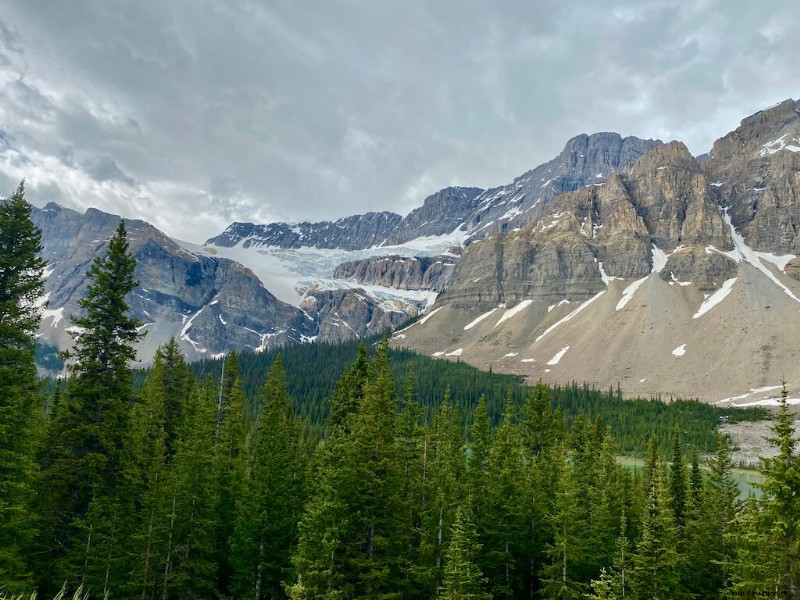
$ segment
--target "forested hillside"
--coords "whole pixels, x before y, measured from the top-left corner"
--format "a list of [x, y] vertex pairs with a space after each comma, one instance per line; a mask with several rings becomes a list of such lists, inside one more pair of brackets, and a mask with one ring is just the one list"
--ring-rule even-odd
[[[569, 385], [547, 388], [555, 407], [559, 409], [568, 428], [580, 412], [592, 421], [599, 418], [614, 431], [616, 452], [644, 457], [649, 437], [656, 435], [661, 451], [668, 452], [672, 433], [676, 427], [682, 432], [684, 443], [704, 454], [713, 452], [715, 447], [715, 431], [721, 416], [730, 422], [763, 420], [770, 416], [763, 408], [736, 409], [716, 407], [693, 400], [624, 398], [621, 390], [598, 391], [573, 382]], [[260, 399], [260, 392], [270, 365], [280, 356], [286, 372], [288, 390], [293, 409], [321, 437], [327, 434], [326, 422], [329, 415], [329, 402], [343, 371], [356, 359], [362, 345], [367, 355], [372, 356], [381, 338], [375, 337], [363, 341], [294, 345], [261, 353], [242, 353], [237, 356], [240, 372], [240, 384], [250, 411], [255, 411]], [[411, 351], [389, 348], [397, 396], [404, 394], [409, 374], [413, 375], [413, 390], [418, 403], [422, 406], [426, 420], [430, 421], [447, 391], [451, 403], [458, 408], [463, 430], [466, 435], [480, 397], [485, 397], [490, 422], [494, 427], [501, 421], [506, 399], [510, 397], [515, 407], [520, 408], [532, 390], [521, 377], [482, 371], [465, 363], [435, 360]], [[193, 372], [201, 382], [210, 377], [218, 383], [223, 365], [223, 360], [206, 360], [190, 364]]]
[[[50, 395], [41, 394], [34, 364], [34, 342], [45, 263], [36, 257], [40, 244], [21, 186], [0, 208], [0, 581], [6, 594], [81, 592], [91, 598], [286, 598], [299, 599], [400, 598], [719, 598], [732, 595], [798, 597], [800, 525], [800, 457], [785, 392], [771, 432], [779, 456], [765, 460], [760, 497], [739, 502], [726, 438], [717, 438], [707, 474], [701, 473], [699, 456], [719, 413], [695, 402], [624, 401], [616, 391], [606, 394], [574, 386], [552, 390], [540, 385], [527, 389], [519, 382], [390, 350], [384, 340], [367, 348], [342, 347], [306, 360], [286, 351], [283, 356], [229, 356], [217, 381], [221, 362], [198, 366], [197, 378], [173, 340], [160, 348], [139, 390], [130, 367], [141, 323], [130, 317], [125, 297], [136, 285], [123, 222], [109, 242], [108, 254], [92, 263], [82, 317], [74, 320], [75, 348], [68, 360], [70, 378]], [[646, 444], [644, 467], [637, 474], [617, 464], [616, 428], [634, 449]]]

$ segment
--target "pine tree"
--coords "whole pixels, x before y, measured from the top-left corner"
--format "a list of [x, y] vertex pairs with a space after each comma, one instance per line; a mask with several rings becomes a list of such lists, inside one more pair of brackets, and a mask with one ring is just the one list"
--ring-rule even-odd
[[434, 594], [441, 584], [443, 573], [442, 569], [445, 550], [449, 542], [450, 531], [455, 515], [455, 509], [462, 496], [462, 477], [465, 466], [464, 441], [461, 435], [461, 424], [457, 409], [452, 406], [449, 400], [449, 390], [446, 390], [443, 402], [435, 415], [430, 437], [430, 476], [426, 481], [426, 497], [430, 499], [421, 516], [422, 538], [420, 545], [419, 559], [422, 572], [422, 582], [427, 585], [429, 593]]
[[522, 488], [524, 484], [524, 450], [518, 431], [513, 422], [515, 417], [513, 404], [508, 398], [502, 421], [495, 434], [488, 460], [484, 511], [477, 523], [479, 537], [483, 546], [479, 559], [479, 564], [483, 573], [489, 578], [492, 598], [511, 598], [521, 589], [527, 564], [522, 564], [520, 546], [525, 542], [519, 538], [519, 532], [525, 530], [524, 496]]
[[677, 527], [683, 527], [685, 520], [687, 497], [687, 481], [680, 435], [680, 431], [676, 428], [673, 435], [672, 461], [669, 478], [671, 505]]
[[215, 470], [218, 480], [217, 487], [218, 495], [216, 533], [216, 562], [218, 566], [218, 588], [226, 593], [231, 581], [233, 568], [230, 562], [229, 546], [234, 530], [236, 503], [242, 492], [246, 461], [246, 448], [249, 426], [245, 412], [244, 396], [240, 387], [240, 370], [236, 353], [232, 351], [224, 363], [223, 374], [217, 399], [217, 414], [214, 441]]
[[130, 430], [124, 454], [125, 479], [123, 496], [127, 499], [132, 522], [128, 554], [129, 570], [124, 587], [132, 595], [139, 597], [156, 597], [163, 592], [163, 580], [160, 576], [166, 559], [167, 532], [170, 522], [171, 496], [174, 486], [172, 467], [179, 442], [179, 432], [187, 415], [189, 399], [194, 389], [194, 380], [175, 342], [173, 338], [157, 350], [152, 368], [143, 386], [141, 402], [134, 406]]
[[800, 540], [800, 458], [796, 453], [798, 439], [795, 435], [792, 413], [789, 409], [787, 399], [788, 393], [784, 382], [779, 410], [774, 424], [771, 429], [773, 434], [767, 441], [778, 449], [777, 456], [762, 459], [763, 463], [761, 470], [765, 480], [760, 485], [763, 494], [759, 500], [750, 499], [738, 521], [738, 536], [732, 536], [736, 544], [736, 559], [732, 568], [733, 593], [748, 593], [769, 594], [779, 597], [797, 598], [800, 593], [798, 589]]
[[408, 569], [408, 507], [403, 504], [400, 460], [393, 425], [395, 421], [394, 377], [389, 365], [388, 342], [383, 340], [369, 366], [364, 396], [356, 412], [347, 413], [343, 426], [333, 426], [331, 436], [325, 444], [324, 455], [315, 477], [316, 492], [308, 503], [308, 509], [301, 523], [299, 545], [294, 557], [298, 580], [292, 588], [293, 597], [320, 598], [356, 597], [399, 598], [406, 584], [401, 574]]
[[293, 541], [292, 486], [292, 464], [295, 459], [291, 446], [288, 408], [290, 404], [283, 367], [279, 356], [269, 371], [263, 392], [264, 402], [254, 437], [252, 454], [248, 474], [236, 503], [236, 517], [234, 534], [230, 546], [231, 562], [234, 568], [232, 591], [236, 597], [249, 597], [255, 600], [284, 597], [282, 583], [287, 577], [289, 569], [289, 556]]
[[676, 548], [676, 529], [671, 508], [671, 499], [666, 479], [665, 466], [657, 459], [649, 476], [646, 491], [646, 501], [642, 518], [642, 536], [633, 558], [633, 569], [630, 582], [632, 596], [638, 600], [653, 600], [675, 597], [678, 585], [677, 572], [678, 554]]
[[26, 560], [35, 531], [33, 507], [35, 416], [39, 401], [34, 360], [34, 336], [40, 321], [39, 307], [44, 285], [42, 277], [45, 262], [36, 255], [41, 251], [40, 233], [30, 220], [31, 208], [24, 199], [24, 182], [21, 182], [14, 194], [0, 205], [0, 586], [12, 591], [22, 590], [31, 581], [30, 568]]
[[481, 547], [476, 538], [476, 529], [471, 513], [471, 509], [468, 504], [461, 504], [457, 508], [451, 530], [450, 539], [445, 556], [443, 585], [440, 597], [452, 600], [488, 600], [492, 597], [487, 591], [487, 580], [481, 572], [477, 562], [477, 555]]
[[173, 483], [167, 491], [167, 516], [165, 557], [161, 576], [161, 585], [166, 598], [212, 598], [217, 587], [216, 536], [219, 496], [218, 460], [214, 453], [218, 396], [209, 380], [203, 388], [193, 391], [190, 398], [175, 457]]
[[[124, 221], [120, 223], [109, 242], [107, 255], [95, 259], [87, 273], [87, 296], [78, 302], [85, 314], [73, 318], [76, 332], [66, 396], [56, 408], [48, 431], [40, 494], [44, 519], [40, 539], [43, 560], [48, 556], [56, 565], [55, 577], [52, 571], [41, 584], [48, 590], [57, 579], [75, 581], [76, 575], [86, 572], [89, 557], [96, 555], [91, 540], [109, 539], [118, 524], [109, 520], [120, 512], [111, 508], [124, 470], [121, 455], [134, 399], [130, 363], [135, 357], [134, 344], [141, 336], [137, 329], [142, 323], [129, 315], [126, 297], [138, 283], [134, 278], [135, 261], [129, 254]], [[88, 520], [91, 504], [97, 500], [103, 506], [94, 511], [96, 522]], [[95, 527], [109, 527], [101, 534]]]
[[547, 550], [552, 561], [544, 568], [543, 576], [544, 591], [547, 598], [563, 600], [582, 597], [583, 589], [578, 572], [581, 566], [586, 560], [586, 541], [583, 537], [587, 524], [583, 514], [585, 507], [581, 506], [579, 485], [575, 468], [571, 464], [567, 454], [563, 454], [558, 476], [553, 513], [551, 517], [551, 525], [553, 532], [553, 539]]

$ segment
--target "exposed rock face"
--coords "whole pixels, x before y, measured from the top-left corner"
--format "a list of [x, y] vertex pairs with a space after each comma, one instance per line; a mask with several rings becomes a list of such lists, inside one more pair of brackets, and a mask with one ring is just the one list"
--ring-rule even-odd
[[736, 269], [730, 260], [714, 252], [708, 253], [705, 247], [712, 246], [721, 251], [733, 250], [730, 234], [704, 173], [683, 144], [675, 142], [659, 147], [637, 161], [624, 173], [615, 173], [602, 183], [592, 184], [558, 198], [551, 204], [549, 214], [517, 231], [470, 245], [450, 287], [439, 301], [465, 308], [473, 306], [482, 309], [501, 303], [513, 304], [525, 299], [538, 299], [549, 302], [565, 299], [587, 299], [606, 287], [605, 276], [627, 279], [644, 277], [654, 269], [654, 248], [670, 255], [660, 272], [664, 279], [693, 280], [701, 290], [714, 289]]
[[429, 290], [440, 292], [449, 286], [458, 258], [457, 256], [415, 257], [407, 258], [395, 255], [342, 263], [335, 269], [334, 278], [348, 280], [364, 284], [376, 285], [406, 290]]
[[[137, 261], [135, 276], [140, 284], [128, 298], [131, 313], [144, 323], [147, 335], [139, 347], [139, 358], [149, 362], [157, 346], [175, 337], [189, 358], [205, 357], [232, 350], [261, 350], [278, 345], [312, 340], [339, 340], [384, 331], [415, 315], [423, 307], [378, 300], [356, 290], [308, 291], [309, 310], [304, 311], [277, 300], [251, 271], [234, 261], [187, 250], [144, 221], [127, 220], [130, 253]], [[52, 270], [46, 281], [49, 306], [43, 320], [44, 339], [63, 349], [71, 345], [70, 316], [79, 313], [78, 301], [86, 292], [86, 271], [96, 256], [105, 254], [107, 242], [118, 225], [119, 217], [92, 209], [83, 214], [52, 204], [32, 212], [33, 220], [42, 231], [43, 254]]]
[[792, 100], [787, 100], [743, 120], [739, 128], [715, 142], [709, 161], [704, 167], [714, 187], [716, 197], [723, 206], [728, 207], [732, 224], [752, 248], [769, 252], [800, 254], [800, 241], [796, 232], [800, 223], [800, 104]]
[[265, 225], [255, 225], [251, 223], [235, 223], [230, 226], [220, 235], [210, 239], [207, 243], [231, 248], [244, 239], [245, 248], [251, 245], [297, 248], [307, 246], [321, 248], [340, 248], [348, 250], [362, 249], [381, 244], [402, 222], [402, 216], [390, 212], [370, 213], [352, 216], [329, 222], [289, 224], [285, 223], [273, 223]]
[[418, 315], [422, 306], [417, 309], [396, 301], [377, 302], [362, 289], [350, 289], [328, 290], [311, 289], [306, 291], [301, 307], [318, 323], [318, 340], [338, 341], [382, 333], [394, 329], [410, 318]]
[[402, 222], [389, 236], [386, 245], [401, 244], [420, 237], [438, 236], [451, 232], [460, 226], [475, 210], [480, 203], [479, 196], [484, 190], [478, 188], [448, 187], [426, 198], [422, 206], [413, 210], [404, 218]]
[[800, 223], [800, 105], [791, 99], [746, 119], [737, 130], [717, 141], [709, 158], [697, 161], [679, 141], [659, 146], [605, 180], [556, 197], [537, 218], [520, 229], [468, 245], [450, 287], [438, 299], [430, 317], [395, 335], [397, 343], [437, 356], [455, 356], [479, 366], [554, 381], [582, 380], [603, 387], [620, 383], [628, 393], [694, 396], [727, 403], [760, 398], [775, 390], [783, 376], [800, 382], [799, 352], [796, 347], [800, 294], [797, 228]]
[[563, 151], [555, 158], [518, 177], [509, 185], [487, 190], [477, 198], [478, 208], [466, 223], [466, 228], [471, 231], [470, 240], [483, 239], [496, 233], [510, 231], [549, 213], [549, 206], [557, 196], [603, 180], [616, 170], [623, 169], [648, 152], [661, 144], [661, 140], [644, 140], [634, 137], [622, 138], [619, 134], [603, 132], [590, 135], [582, 134], [568, 141]]
[[[172, 336], [176, 337], [190, 356], [208, 355], [232, 349], [258, 348], [300, 340], [302, 336], [315, 333], [303, 322], [301, 311], [276, 300], [250, 271], [233, 261], [197, 255], [185, 250], [152, 226], [142, 221], [126, 221], [130, 252], [137, 262], [135, 275], [140, 284], [128, 298], [131, 312], [146, 324], [145, 328], [149, 333], [142, 345], [140, 356], [149, 360], [156, 346]], [[43, 254], [52, 270], [45, 283], [50, 305], [43, 322], [46, 337], [60, 347], [66, 347], [71, 339], [67, 332], [70, 316], [79, 312], [78, 300], [86, 295], [85, 273], [95, 256], [104, 254], [107, 242], [117, 227], [120, 218], [91, 208], [83, 215], [50, 203], [43, 209], [33, 209], [33, 220], [42, 230]]]
[[249, 223], [234, 223], [220, 235], [210, 239], [207, 243], [230, 248], [243, 241], [243, 245], [272, 246], [287, 248], [311, 247], [356, 250], [374, 246], [402, 244], [416, 238], [445, 235], [460, 227], [473, 240], [517, 228], [547, 212], [547, 207], [558, 195], [575, 190], [589, 183], [602, 180], [616, 170], [624, 168], [650, 150], [661, 144], [660, 140], [644, 140], [634, 137], [623, 138], [617, 133], [598, 133], [591, 135], [582, 134], [571, 139], [559, 156], [518, 177], [512, 184], [484, 191], [478, 188], [453, 187], [444, 189], [428, 197], [420, 208], [415, 209], [404, 218], [392, 213], [369, 213], [338, 220], [334, 222], [256, 225]]
[[399, 244], [421, 237], [437, 236], [452, 232], [471, 214], [476, 205], [475, 199], [483, 190], [479, 188], [449, 187], [426, 198], [422, 207], [415, 209], [404, 218], [392, 212], [370, 213], [343, 218], [333, 222], [303, 223], [296, 224], [276, 223], [257, 225], [250, 223], [233, 223], [220, 235], [210, 239], [207, 243], [230, 248], [243, 240], [245, 248], [251, 245], [290, 248], [310, 247], [333, 249], [358, 250], [377, 246]]

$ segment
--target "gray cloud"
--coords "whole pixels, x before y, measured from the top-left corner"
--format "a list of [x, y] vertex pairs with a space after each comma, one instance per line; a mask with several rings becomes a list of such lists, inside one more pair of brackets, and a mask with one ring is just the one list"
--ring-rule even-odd
[[232, 220], [314, 220], [373, 210], [407, 211], [439, 188], [453, 184], [489, 186], [502, 184], [558, 152], [575, 133], [614, 130], [626, 135], [683, 139], [698, 155], [750, 113], [797, 93], [800, 13], [793, 0], [777, 0], [766, 7], [748, 0], [706, 0], [688, 4], [677, 0], [515, 1], [501, 4], [459, 0], [403, 3], [365, 0], [314, 3], [244, 0], [158, 0], [53, 3], [42, 0], [13, 0], [0, 6], [0, 129], [6, 133], [0, 152], [0, 182], [26, 176], [32, 200], [39, 204], [54, 199], [80, 209], [92, 205], [127, 216], [147, 219], [171, 234], [196, 241], [216, 233]]

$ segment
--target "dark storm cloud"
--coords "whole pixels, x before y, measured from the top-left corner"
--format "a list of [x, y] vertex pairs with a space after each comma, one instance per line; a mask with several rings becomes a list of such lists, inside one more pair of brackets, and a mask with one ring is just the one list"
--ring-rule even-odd
[[612, 129], [626, 135], [683, 139], [698, 155], [750, 113], [797, 93], [800, 18], [794, 1], [755, 3], [740, 0], [568, 2], [534, 1], [498, 3], [446, 0], [404, 3], [364, 0], [311, 3], [234, 0], [156, 0], [54, 3], [43, 0], [13, 0], [0, 7], [0, 126], [10, 141], [0, 154], [3, 181], [27, 176], [32, 200], [40, 204], [54, 197], [75, 207], [95, 206], [150, 221], [174, 235], [195, 240], [215, 234], [232, 220], [321, 219], [370, 210], [406, 211], [446, 184], [497, 186], [556, 154], [571, 135]]

